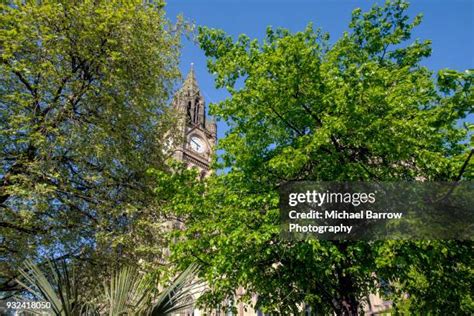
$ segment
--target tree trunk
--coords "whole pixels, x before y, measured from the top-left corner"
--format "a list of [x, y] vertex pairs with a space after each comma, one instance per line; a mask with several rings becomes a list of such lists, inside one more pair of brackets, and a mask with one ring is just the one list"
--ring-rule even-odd
[[[354, 282], [350, 274], [345, 273], [344, 269], [345, 270], [351, 266], [351, 262], [343, 262], [338, 266], [336, 268], [336, 275], [338, 279], [339, 286], [337, 291], [339, 295], [333, 304], [335, 308], [336, 315], [347, 316], [359, 315], [359, 303], [356, 297], [355, 293], [357, 293]], [[343, 253], [345, 253], [347, 248], [347, 241], [339, 241], [338, 246], [339, 250]]]

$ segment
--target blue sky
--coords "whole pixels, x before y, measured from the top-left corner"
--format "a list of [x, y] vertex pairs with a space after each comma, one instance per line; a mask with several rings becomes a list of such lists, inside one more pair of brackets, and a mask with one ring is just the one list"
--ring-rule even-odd
[[[348, 27], [352, 10], [358, 7], [367, 10], [375, 3], [383, 3], [383, 1], [326, 0], [195, 0], [170, 0], [166, 7], [168, 16], [172, 19], [179, 14], [183, 14], [185, 18], [199, 25], [222, 29], [228, 33], [235, 36], [244, 33], [253, 38], [263, 39], [267, 26], [284, 27], [294, 31], [300, 31], [311, 21], [315, 27], [320, 27], [331, 35], [331, 40], [336, 40]], [[413, 0], [408, 11], [411, 17], [423, 12], [424, 18], [422, 24], [415, 29], [412, 39], [431, 39], [433, 52], [431, 57], [424, 61], [424, 65], [435, 71], [444, 68], [449, 68], [459, 70], [474, 68], [474, 0]], [[181, 64], [181, 70], [184, 76], [189, 71], [190, 63], [193, 62], [199, 84], [207, 103], [214, 103], [224, 99], [227, 95], [226, 91], [215, 89], [213, 76], [207, 72], [206, 59], [202, 51], [191, 41], [185, 40], [182, 53]], [[223, 122], [218, 122], [218, 137], [222, 138], [227, 129]]]

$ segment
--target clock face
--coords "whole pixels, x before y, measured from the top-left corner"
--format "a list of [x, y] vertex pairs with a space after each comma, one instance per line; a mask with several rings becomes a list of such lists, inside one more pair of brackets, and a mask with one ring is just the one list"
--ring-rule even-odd
[[205, 151], [205, 146], [203, 141], [198, 137], [195, 137], [195, 136], [190, 139], [190, 145], [191, 149], [195, 151], [195, 152], [202, 153]]

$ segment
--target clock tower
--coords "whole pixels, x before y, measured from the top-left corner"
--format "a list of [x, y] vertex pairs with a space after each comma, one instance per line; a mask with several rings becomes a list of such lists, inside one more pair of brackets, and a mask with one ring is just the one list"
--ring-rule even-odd
[[205, 102], [204, 98], [199, 88], [194, 71], [193, 64], [191, 64], [191, 68], [182, 86], [175, 95], [173, 101], [173, 106], [179, 115], [178, 124], [179, 139], [181, 139], [181, 144], [175, 147], [174, 156], [175, 159], [186, 162], [189, 167], [197, 167], [200, 171], [201, 178], [209, 174], [212, 155], [217, 139], [217, 129], [215, 121], [207, 118]]

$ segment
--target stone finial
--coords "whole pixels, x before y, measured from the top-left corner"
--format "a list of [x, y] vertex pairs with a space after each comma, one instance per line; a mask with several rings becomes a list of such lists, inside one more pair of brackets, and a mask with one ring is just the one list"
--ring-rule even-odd
[[217, 132], [217, 125], [215, 119], [212, 117], [210, 117], [206, 122], [206, 128], [212, 135], [216, 136]]

